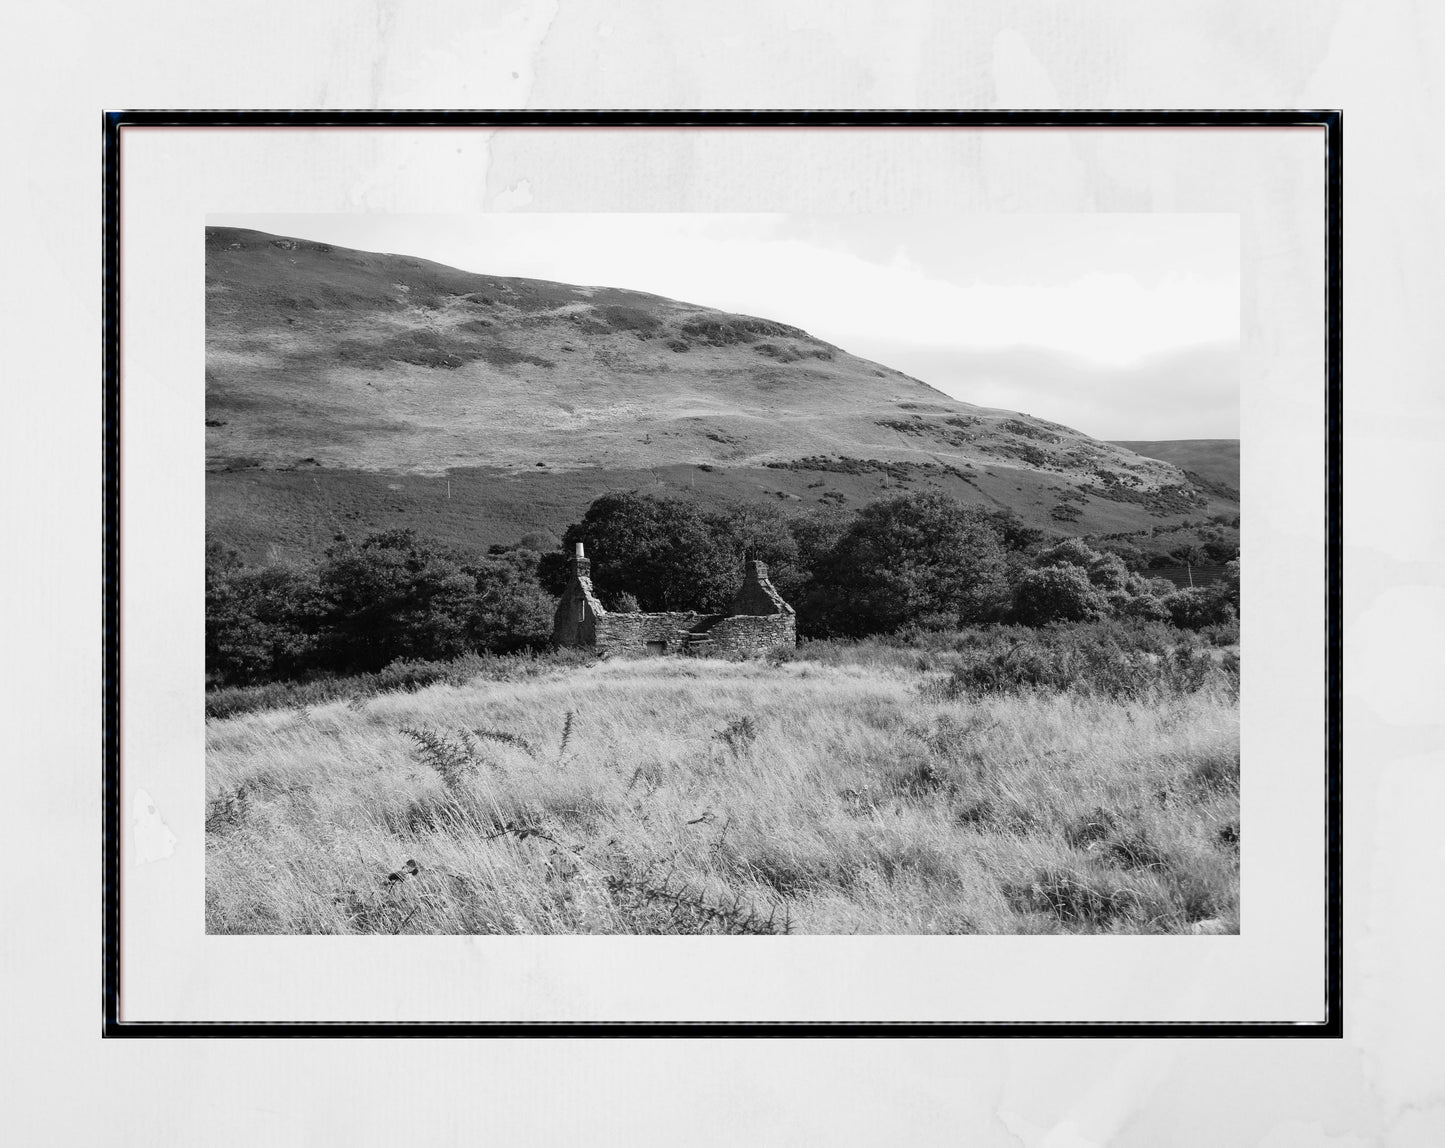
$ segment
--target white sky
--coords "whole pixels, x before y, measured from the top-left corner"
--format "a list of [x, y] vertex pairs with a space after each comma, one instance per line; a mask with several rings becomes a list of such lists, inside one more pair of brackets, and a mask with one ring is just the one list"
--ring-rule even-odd
[[1025, 411], [1106, 439], [1229, 438], [1238, 437], [1239, 244], [1235, 215], [1098, 214], [957, 216], [569, 215], [518, 212], [468, 216], [346, 215], [231, 215], [210, 217], [211, 224], [239, 226], [368, 250], [410, 255], [477, 272], [627, 288], [790, 323], [848, 351], [913, 375], [964, 401]]

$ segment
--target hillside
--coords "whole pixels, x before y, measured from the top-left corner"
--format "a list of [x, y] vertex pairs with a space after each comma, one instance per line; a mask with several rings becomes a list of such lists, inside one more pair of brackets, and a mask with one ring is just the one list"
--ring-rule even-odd
[[1176, 465], [1021, 414], [958, 402], [918, 380], [769, 319], [721, 312], [641, 292], [474, 274], [410, 257], [362, 252], [235, 228], [208, 228], [206, 237], [208, 529], [254, 557], [312, 554], [338, 529], [361, 530], [406, 523], [477, 545], [510, 541], [531, 530], [559, 531], [604, 489], [643, 487], [708, 499], [771, 500], [800, 510], [830, 505], [855, 506], [903, 489], [941, 489], [968, 502], [1013, 509], [1029, 522], [1069, 533], [1136, 531], [1234, 507], [1228, 496], [1193, 488]]
[[1112, 444], [1140, 455], [1172, 464], [1183, 470], [1238, 491], [1240, 487], [1240, 444], [1238, 439], [1184, 439], [1180, 440], [1147, 440], [1116, 441]]

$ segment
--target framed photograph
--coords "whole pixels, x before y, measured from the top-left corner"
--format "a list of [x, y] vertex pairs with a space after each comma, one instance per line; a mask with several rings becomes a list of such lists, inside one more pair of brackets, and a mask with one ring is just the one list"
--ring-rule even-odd
[[1293, 112], [119, 112], [106, 114], [106, 1035], [1338, 1036], [1340, 1032], [1340, 114]]

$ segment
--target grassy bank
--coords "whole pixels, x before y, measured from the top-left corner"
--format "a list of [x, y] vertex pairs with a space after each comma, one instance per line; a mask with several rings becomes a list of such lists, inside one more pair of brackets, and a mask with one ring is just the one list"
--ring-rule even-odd
[[[1236, 931], [1238, 926], [1238, 660], [1219, 650], [1121, 644], [1044, 639], [1030, 647], [998, 634], [923, 648], [880, 642], [805, 647], [795, 658], [737, 663], [667, 659], [570, 664], [535, 661], [526, 673], [461, 674], [412, 690], [352, 691], [342, 699], [246, 711], [208, 721], [207, 918], [209, 932], [352, 933], [987, 933]], [[1118, 662], [1114, 678], [1049, 676], [1067, 656]]]

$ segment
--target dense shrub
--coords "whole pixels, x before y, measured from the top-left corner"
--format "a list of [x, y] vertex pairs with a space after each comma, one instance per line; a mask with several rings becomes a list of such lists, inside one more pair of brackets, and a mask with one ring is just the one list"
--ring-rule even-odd
[[1217, 592], [1223, 601], [1233, 608], [1236, 616], [1240, 613], [1240, 589], [1241, 569], [1238, 557], [1226, 563], [1226, 574], [1224, 580], [1217, 586]]
[[1098, 554], [1085, 570], [1091, 583], [1105, 592], [1127, 592], [1131, 582], [1130, 573], [1122, 559], [1112, 554]]
[[1089, 696], [1138, 697], [1150, 694], [1193, 692], [1212, 684], [1237, 693], [1240, 661], [1233, 655], [1209, 651], [1193, 634], [1158, 625], [1104, 622], [1091, 625], [1046, 628], [1027, 632], [1011, 641], [1006, 630], [966, 651], [947, 678], [928, 687], [935, 696], [948, 700], [1037, 689], [1067, 691]]
[[1200, 630], [1210, 626], [1229, 623], [1237, 617], [1234, 607], [1229, 600], [1227, 592], [1222, 593], [1215, 587], [1177, 590], [1162, 601], [1169, 613], [1171, 622], [1178, 627], [1191, 630]]
[[1170, 613], [1162, 597], [1155, 593], [1143, 580], [1134, 581], [1124, 590], [1106, 595], [1111, 611], [1115, 617], [1148, 621], [1166, 622], [1170, 620]]
[[501, 548], [505, 550], [519, 550], [530, 551], [536, 554], [544, 554], [556, 548], [559, 544], [558, 539], [548, 531], [532, 531], [524, 534], [514, 545]]
[[1211, 563], [1227, 563], [1237, 559], [1239, 550], [1237, 539], [1223, 538], [1207, 540], [1203, 546], [1203, 553], [1206, 560]]
[[1240, 640], [1240, 626], [1237, 618], [1229, 621], [1213, 624], [1203, 627], [1199, 632], [1201, 638], [1215, 646], [1227, 646], [1238, 645]]
[[689, 337], [716, 346], [725, 346], [740, 343], [753, 343], [760, 337], [792, 337], [811, 341], [810, 336], [800, 329], [779, 323], [743, 315], [723, 315], [714, 312], [689, 318], [680, 324], [680, 330]]
[[1123, 559], [1114, 553], [1096, 550], [1079, 539], [1068, 538], [1039, 552], [1036, 564], [1039, 568], [1074, 566], [1085, 571], [1091, 584], [1107, 592], [1126, 590], [1130, 584], [1130, 571]]
[[1131, 572], [1143, 571], [1147, 566], [1148, 557], [1140, 548], [1128, 542], [1120, 540], [1104, 540], [1097, 545], [1101, 553], [1109, 553], [1118, 557]]
[[[1024, 552], [1036, 547], [1042, 542], [1045, 536], [1042, 530], [1026, 525], [1011, 509], [1004, 508], [985, 512], [986, 517], [996, 530], [1002, 543], [1006, 550]], [[956, 476], [964, 477], [956, 471]]]
[[1099, 558], [1100, 554], [1078, 538], [1066, 538], [1043, 549], [1037, 554], [1036, 565], [1041, 568], [1057, 566], [1072, 566], [1087, 570], [1091, 564]]
[[594, 307], [593, 313], [613, 331], [629, 331], [644, 339], [650, 338], [662, 328], [662, 321], [655, 315], [638, 307], [613, 304], [605, 304]]
[[473, 651], [504, 653], [545, 644], [550, 638], [555, 601], [536, 581], [537, 553], [523, 549], [505, 550], [480, 559], [447, 552], [417, 538], [410, 530], [375, 533], [358, 543], [339, 537], [319, 567], [306, 570], [277, 565], [249, 569], [226, 547], [207, 546], [207, 684], [238, 685], [327, 674], [373, 672], [400, 661], [448, 660]]
[[[1227, 623], [1234, 614], [1222, 604], [1230, 602], [1237, 613], [1238, 563], [1231, 564], [1232, 581], [1190, 598], [1180, 598], [1172, 583], [1161, 579], [1151, 579], [1129, 568], [1128, 547], [1122, 555], [1111, 549], [1096, 549], [1081, 539], [1069, 538], [1037, 551], [1033, 569], [1017, 572], [1012, 579], [1014, 591], [1014, 620], [1029, 625], [1085, 621], [1108, 616], [1146, 621], [1167, 621], [1194, 630], [1206, 625]], [[1136, 549], [1132, 556], [1142, 557]]]
[[1109, 613], [1109, 604], [1103, 593], [1090, 581], [1088, 572], [1075, 564], [1045, 566], [1025, 573], [1014, 588], [1013, 605], [1016, 620], [1026, 625], [1041, 626], [1056, 622], [1076, 622], [1097, 620]]

